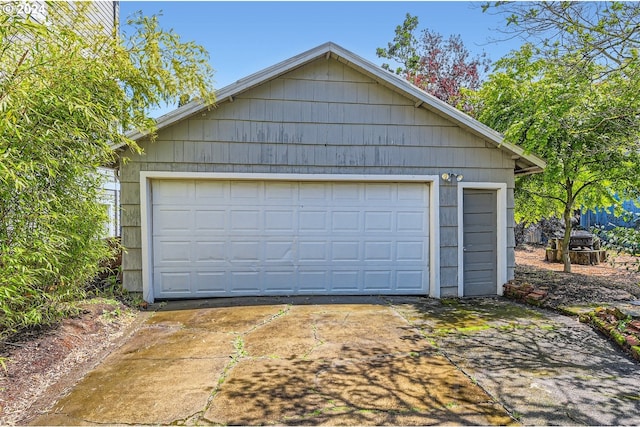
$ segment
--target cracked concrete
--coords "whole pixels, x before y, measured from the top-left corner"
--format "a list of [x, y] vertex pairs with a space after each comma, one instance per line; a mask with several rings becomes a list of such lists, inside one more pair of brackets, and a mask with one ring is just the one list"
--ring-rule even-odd
[[571, 424], [640, 424], [639, 366], [588, 327], [568, 318], [542, 310], [527, 308], [504, 299], [444, 300], [410, 297], [301, 297], [297, 298], [245, 298], [171, 302], [154, 314], [137, 333], [71, 390], [50, 411], [34, 421], [36, 425], [87, 425], [94, 424], [179, 425], [412, 425], [445, 424], [473, 425], [510, 424], [516, 419], [527, 425]]
[[201, 425], [206, 424], [316, 424], [342, 425], [507, 424], [513, 421], [505, 410], [457, 369], [381, 298], [342, 298], [294, 298], [214, 300], [169, 303], [152, 316], [131, 339], [82, 380], [46, 414], [35, 420], [34, 425], [145, 424]]
[[572, 318], [548, 311], [525, 306], [503, 299], [483, 299], [442, 301], [409, 299], [405, 303], [396, 298], [391, 304], [407, 321], [420, 330], [424, 337], [435, 343], [446, 357], [499, 401], [525, 425], [640, 425], [640, 370], [637, 363], [589, 327]]

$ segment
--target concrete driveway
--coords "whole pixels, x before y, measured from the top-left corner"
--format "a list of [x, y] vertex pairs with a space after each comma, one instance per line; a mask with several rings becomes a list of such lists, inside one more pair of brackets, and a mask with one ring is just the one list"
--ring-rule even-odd
[[551, 314], [533, 310], [499, 299], [442, 302], [423, 298], [361, 297], [321, 298], [225, 299], [169, 303], [157, 311], [128, 341], [74, 387], [47, 414], [35, 420], [35, 425], [122, 424], [200, 424], [413, 425], [442, 424], [484, 425], [513, 423], [515, 418], [526, 424], [640, 424], [639, 368], [585, 326]]

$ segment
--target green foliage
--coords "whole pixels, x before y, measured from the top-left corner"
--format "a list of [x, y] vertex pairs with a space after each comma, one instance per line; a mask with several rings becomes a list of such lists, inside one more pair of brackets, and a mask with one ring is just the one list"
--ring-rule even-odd
[[616, 227], [607, 230], [605, 227], [593, 227], [592, 232], [599, 237], [602, 243], [602, 248], [607, 249], [612, 257], [612, 261], [619, 264], [615, 258], [621, 255], [630, 255], [633, 259], [625, 261], [624, 265], [626, 266], [627, 270], [633, 270], [640, 271], [640, 229], [623, 227]]
[[634, 228], [620, 227], [616, 227], [608, 230], [603, 227], [594, 227], [593, 232], [601, 238], [604, 248], [615, 252], [619, 254], [624, 253], [635, 256], [640, 256], [640, 230]]
[[497, 63], [498, 72], [492, 74], [477, 96], [476, 102], [481, 105], [479, 120], [504, 133], [505, 139], [543, 157], [548, 164], [545, 173], [522, 178], [519, 182], [518, 220], [525, 219], [532, 221], [551, 214], [563, 215], [567, 203], [588, 208], [620, 204], [620, 199], [636, 196], [637, 192], [632, 185], [638, 179], [638, 133], [639, 119], [637, 114], [640, 104], [637, 95], [640, 88], [636, 76], [628, 73], [612, 73], [605, 79], [596, 79], [602, 68], [594, 64], [581, 64], [581, 72], [571, 72], [560, 62], [534, 58], [535, 48], [526, 44], [522, 49]]
[[550, 214], [562, 214], [566, 226], [562, 249], [566, 272], [570, 271], [568, 247], [571, 228], [570, 217], [574, 207], [588, 208], [614, 206], [616, 211], [622, 210], [615, 193], [622, 199], [638, 197], [639, 110], [640, 68], [638, 52], [640, 48], [640, 5], [636, 2], [516, 2], [498, 1], [485, 3], [481, 9], [504, 15], [506, 24], [501, 31], [510, 37], [521, 37], [530, 42], [523, 49], [500, 62], [491, 82], [479, 97], [483, 112], [481, 120], [504, 132], [507, 140], [543, 156], [549, 165], [544, 174], [519, 180], [516, 196], [516, 217], [529, 222]]
[[[418, 72], [421, 58], [418, 52], [418, 40], [414, 33], [418, 25], [418, 18], [407, 13], [403, 24], [396, 27], [393, 42], [388, 43], [388, 48], [376, 48], [377, 57], [399, 61], [402, 65], [395, 68], [394, 72], [399, 75], [412, 75]], [[390, 64], [385, 63], [381, 66], [387, 70], [392, 71]]]
[[539, 52], [541, 56], [552, 57], [568, 54], [578, 55], [584, 63], [597, 63], [605, 67], [602, 71], [623, 70], [629, 63], [637, 60], [640, 47], [640, 3], [615, 1], [599, 2], [564, 1], [526, 2], [498, 1], [485, 3], [482, 7], [483, 12], [503, 14], [506, 26], [499, 30], [509, 38], [520, 37], [541, 48]]
[[579, 56], [570, 55], [554, 58], [541, 58], [536, 55], [537, 49], [528, 44], [497, 63], [497, 70], [478, 93], [474, 94], [479, 120], [505, 134], [505, 140], [544, 157], [548, 166], [543, 173], [519, 178], [516, 183], [516, 221], [534, 222], [543, 217], [557, 215], [565, 220], [565, 244], [568, 245], [573, 210], [578, 207], [591, 208], [619, 205], [621, 200], [637, 197], [640, 172], [640, 117], [637, 113], [640, 109], [640, 63], [629, 63], [625, 70], [603, 73], [603, 66], [590, 62], [583, 62]]
[[418, 18], [407, 14], [403, 24], [396, 27], [394, 40], [388, 43], [387, 48], [377, 48], [376, 53], [378, 57], [388, 59], [400, 65], [394, 71], [389, 63], [382, 63], [382, 68], [400, 75], [408, 81], [439, 99], [463, 110], [470, 112], [470, 106], [460, 102], [462, 98], [462, 90], [477, 90], [480, 86], [482, 74], [488, 70], [490, 61], [483, 54], [472, 58], [459, 35], [452, 35], [446, 40], [439, 34], [429, 29], [423, 29], [418, 37], [415, 33], [418, 25]]
[[121, 281], [121, 265], [116, 268], [105, 267], [86, 289], [87, 297], [98, 297], [116, 300], [132, 308], [146, 308], [147, 305], [142, 298], [141, 293], [135, 292], [130, 292], [123, 287]]
[[123, 129], [137, 129], [143, 132], [154, 132], [154, 121], [146, 114], [150, 107], [182, 96], [213, 103], [212, 73], [205, 50], [192, 43], [183, 43], [176, 34], [159, 29], [157, 18], [137, 15], [127, 22], [133, 30], [131, 36], [118, 37], [91, 23], [87, 16], [92, 3], [60, 3], [48, 8], [49, 22], [44, 24], [14, 16], [0, 15], [0, 115], [0, 222], [0, 339], [23, 328], [53, 323], [74, 309], [69, 302], [82, 296], [84, 285], [99, 272], [102, 261], [111, 257], [113, 249], [103, 240], [106, 215], [100, 203], [102, 183], [98, 168], [112, 163], [115, 158], [114, 146], [126, 146], [138, 151], [136, 144], [124, 136]]

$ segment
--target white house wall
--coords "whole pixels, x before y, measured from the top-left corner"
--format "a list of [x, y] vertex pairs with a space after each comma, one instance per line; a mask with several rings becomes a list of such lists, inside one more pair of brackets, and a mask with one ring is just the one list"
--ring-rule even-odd
[[[514, 265], [513, 208], [514, 164], [511, 155], [422, 107], [416, 107], [413, 101], [336, 60], [321, 58], [231, 99], [219, 99], [218, 107], [195, 115], [160, 131], [155, 142], [139, 141], [146, 152], [142, 155], [126, 153], [130, 161], [121, 165], [121, 180], [123, 244], [127, 249], [123, 263], [125, 288], [142, 292], [142, 252], [140, 200], [140, 171], [251, 173], [304, 174], [417, 175], [440, 175], [444, 172], [463, 174], [465, 182], [484, 182], [505, 183], [507, 190], [507, 278], [512, 278]], [[440, 272], [441, 296], [456, 295], [458, 291], [458, 233], [457, 182], [439, 182]]]

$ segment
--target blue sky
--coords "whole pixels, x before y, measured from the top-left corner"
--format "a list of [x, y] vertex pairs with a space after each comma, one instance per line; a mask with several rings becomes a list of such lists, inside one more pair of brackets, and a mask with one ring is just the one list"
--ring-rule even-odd
[[[504, 24], [502, 18], [481, 11], [481, 2], [454, 1], [444, 2], [429, 1], [421, 2], [342, 2], [338, 1], [322, 2], [286, 2], [152, 1], [120, 1], [121, 21], [134, 12], [140, 10], [146, 15], [156, 14], [162, 11], [160, 22], [163, 28], [172, 28], [185, 40], [193, 40], [202, 45], [209, 51], [215, 74], [216, 87], [221, 88], [239, 79], [326, 42], [331, 41], [377, 64], [384, 62], [375, 55], [376, 47], [385, 47], [393, 39], [395, 27], [401, 24], [407, 12], [419, 18], [419, 29], [429, 28], [447, 37], [452, 34], [460, 34], [464, 43], [472, 53], [486, 52], [491, 60], [495, 61], [520, 45], [518, 41], [490, 42], [502, 37], [494, 30]], [[155, 116], [169, 112], [172, 106], [154, 111]]]

